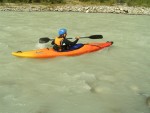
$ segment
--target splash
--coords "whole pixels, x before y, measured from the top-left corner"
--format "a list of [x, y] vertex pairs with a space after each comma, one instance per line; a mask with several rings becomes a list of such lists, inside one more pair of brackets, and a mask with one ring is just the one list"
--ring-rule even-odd
[[37, 49], [49, 48], [53, 46], [49, 43], [37, 43], [35, 47]]

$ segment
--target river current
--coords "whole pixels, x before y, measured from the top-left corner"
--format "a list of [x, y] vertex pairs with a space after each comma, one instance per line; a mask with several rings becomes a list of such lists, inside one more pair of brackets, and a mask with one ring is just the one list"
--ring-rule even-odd
[[[149, 113], [150, 109], [145, 100], [150, 96], [150, 16], [113, 14], [91, 13], [52, 12], [0, 12], [0, 88], [0, 113]], [[81, 43], [96, 42], [113, 41], [114, 43], [111, 47], [95, 52], [74, 57], [62, 57], [43, 59], [19, 58], [11, 55], [11, 52], [20, 50], [22, 51], [36, 49], [38, 48], [38, 40], [42, 37], [48, 37], [53, 38], [57, 35], [57, 31], [61, 28], [66, 28], [68, 31], [68, 37], [83, 36], [88, 36], [96, 34], [101, 34], [105, 38], [101, 39], [90, 39], [86, 38], [78, 40]], [[51, 46], [49, 41], [47, 46]]]

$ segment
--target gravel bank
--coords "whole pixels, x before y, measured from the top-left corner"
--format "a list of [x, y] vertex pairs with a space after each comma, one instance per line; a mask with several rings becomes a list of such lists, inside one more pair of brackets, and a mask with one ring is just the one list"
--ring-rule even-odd
[[95, 6], [91, 5], [91, 6], [73, 5], [68, 5], [56, 6], [40, 5], [33, 5], [27, 4], [29, 5], [8, 5], [0, 6], [0, 11], [9, 11], [26, 12], [44, 12], [49, 11], [66, 12], [75, 12], [92, 13], [110, 13], [121, 14], [138, 15], [150, 15], [150, 8], [142, 7], [131, 7], [119, 5], [113, 6]]

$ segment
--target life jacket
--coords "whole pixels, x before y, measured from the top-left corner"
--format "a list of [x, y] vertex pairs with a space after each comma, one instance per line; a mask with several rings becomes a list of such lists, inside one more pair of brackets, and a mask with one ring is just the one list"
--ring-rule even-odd
[[54, 41], [55, 45], [55, 50], [59, 51], [63, 51], [62, 46], [62, 41], [65, 39], [63, 38], [56, 37]]
[[54, 42], [57, 46], [61, 46], [63, 44], [61, 44], [64, 38], [62, 38], [56, 37], [54, 41]]

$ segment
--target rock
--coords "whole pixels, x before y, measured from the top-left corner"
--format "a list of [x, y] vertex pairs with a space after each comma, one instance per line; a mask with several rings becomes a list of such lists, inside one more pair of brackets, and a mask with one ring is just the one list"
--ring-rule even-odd
[[89, 13], [89, 9], [84, 12]]
[[146, 103], [149, 108], [150, 106], [150, 96], [146, 98]]

